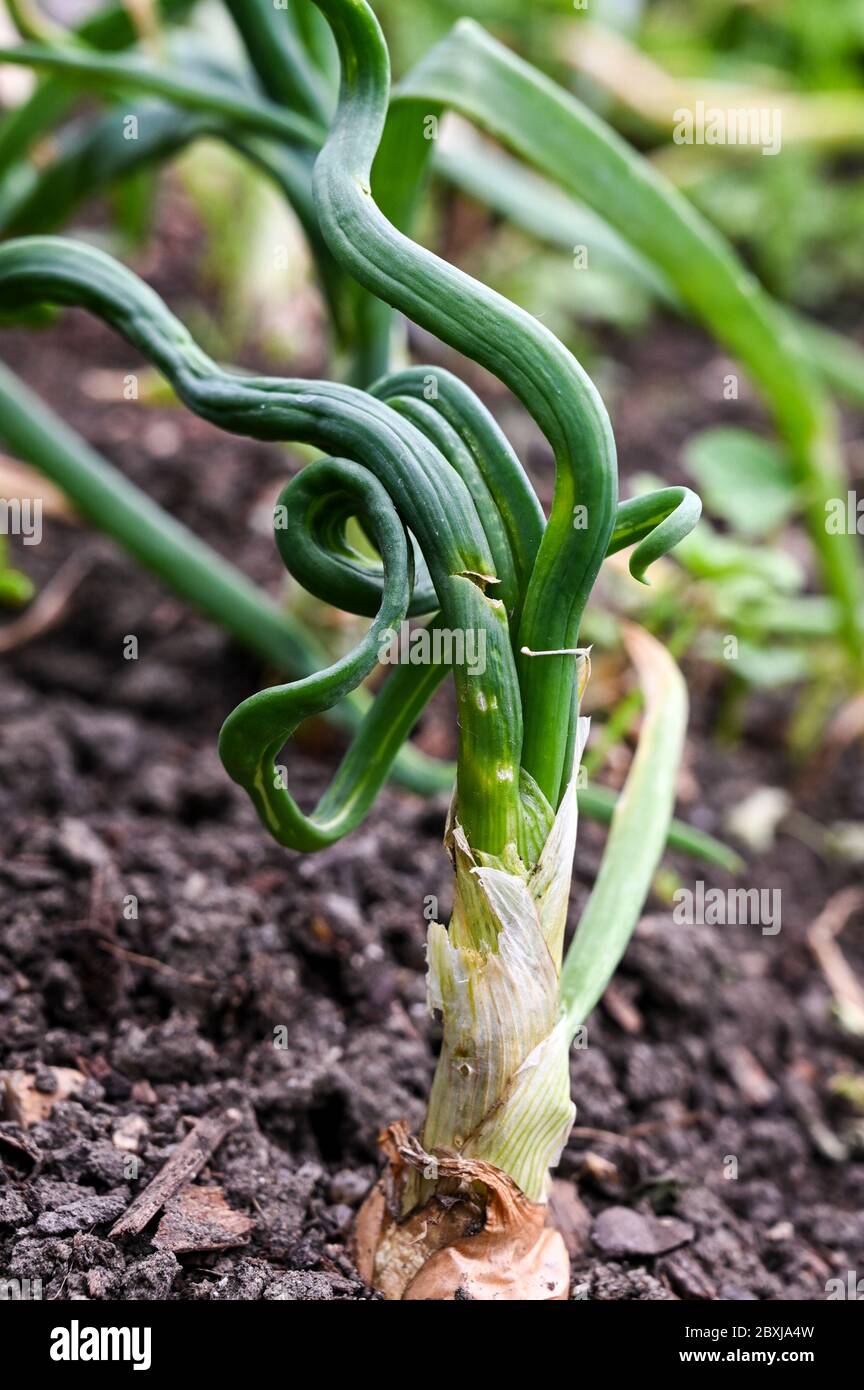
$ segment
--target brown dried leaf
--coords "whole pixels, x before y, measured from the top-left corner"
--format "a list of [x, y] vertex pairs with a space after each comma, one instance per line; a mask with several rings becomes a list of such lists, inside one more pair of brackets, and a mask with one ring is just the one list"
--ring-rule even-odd
[[224, 1250], [246, 1244], [255, 1223], [252, 1219], [230, 1207], [220, 1187], [186, 1185], [166, 1203], [163, 1216], [153, 1238], [153, 1244], [159, 1249], [179, 1254], [200, 1251]]
[[[561, 1234], [547, 1226], [547, 1205], [529, 1201], [509, 1176], [491, 1164], [441, 1150], [428, 1155], [402, 1124], [390, 1126], [380, 1140], [388, 1160], [388, 1170], [358, 1215], [355, 1247], [359, 1273], [391, 1300], [418, 1301], [476, 1299], [486, 1301], [547, 1301], [568, 1299], [570, 1276], [569, 1258]], [[399, 1214], [407, 1173], [418, 1168], [437, 1183], [434, 1197], [402, 1218]]]

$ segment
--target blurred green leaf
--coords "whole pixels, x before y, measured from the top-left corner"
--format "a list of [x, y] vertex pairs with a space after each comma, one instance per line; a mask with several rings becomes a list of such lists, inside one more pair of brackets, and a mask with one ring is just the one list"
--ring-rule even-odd
[[0, 605], [15, 607], [20, 607], [30, 601], [34, 593], [34, 587], [30, 579], [22, 573], [8, 566], [7, 545], [4, 537], [0, 534]]
[[810, 660], [808, 651], [800, 647], [763, 647], [740, 642], [735, 672], [750, 685], [765, 688], [782, 686], [806, 679], [810, 673]]
[[799, 499], [788, 459], [776, 445], [744, 429], [719, 427], [704, 431], [692, 437], [685, 448], [684, 459], [686, 466], [698, 483], [706, 508], [725, 521], [739, 534], [752, 538], [766, 536], [780, 528], [797, 510]]

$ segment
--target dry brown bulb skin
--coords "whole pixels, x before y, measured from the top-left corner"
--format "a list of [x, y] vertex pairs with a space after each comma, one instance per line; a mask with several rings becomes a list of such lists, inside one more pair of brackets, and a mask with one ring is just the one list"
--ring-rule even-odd
[[[569, 1295], [570, 1262], [561, 1234], [547, 1225], [548, 1206], [528, 1200], [509, 1176], [493, 1165], [441, 1151], [428, 1155], [402, 1124], [391, 1125], [379, 1138], [389, 1166], [359, 1212], [355, 1232], [355, 1256], [362, 1279], [390, 1300], [566, 1301]], [[434, 1175], [435, 1194], [404, 1216], [400, 1216], [406, 1180], [412, 1170]]]

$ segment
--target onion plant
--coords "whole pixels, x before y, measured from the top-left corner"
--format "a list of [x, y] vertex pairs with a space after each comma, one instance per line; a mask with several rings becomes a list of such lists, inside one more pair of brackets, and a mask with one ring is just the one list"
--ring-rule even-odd
[[[590, 662], [579, 641], [584, 609], [605, 556], [629, 546], [635, 577], [693, 529], [701, 507], [686, 488], [668, 488], [619, 505], [614, 438], [602, 399], [577, 361], [539, 321], [399, 233], [372, 196], [372, 167], [389, 112], [389, 62], [381, 31], [365, 0], [316, 0], [337, 41], [341, 67], [340, 101], [315, 166], [313, 200], [322, 238], [341, 272], [499, 377], [530, 412], [555, 452], [555, 493], [547, 517], [508, 441], [478, 398], [457, 377], [433, 366], [388, 373], [366, 390], [331, 382], [244, 376], [216, 365], [143, 281], [99, 250], [51, 237], [19, 238], [0, 247], [0, 293], [6, 311], [48, 304], [85, 307], [116, 329], [158, 369], [187, 407], [224, 430], [259, 439], [304, 442], [322, 452], [285, 487], [275, 511], [276, 540], [286, 566], [315, 597], [372, 620], [354, 651], [321, 671], [253, 694], [228, 716], [219, 740], [228, 773], [246, 790], [268, 832], [292, 851], [319, 851], [351, 831], [365, 816], [427, 700], [452, 668], [458, 718], [457, 778], [444, 839], [456, 876], [450, 925], [429, 927], [428, 1003], [442, 1018], [443, 1044], [421, 1133], [411, 1137], [397, 1116], [383, 1116], [388, 1178], [366, 1203], [358, 1228], [358, 1259], [365, 1276], [390, 1298], [567, 1298], [568, 1266], [562, 1238], [545, 1223], [549, 1178], [573, 1125], [569, 1049], [622, 957], [666, 840], [688, 707], [683, 680], [668, 653], [639, 628], [628, 629], [626, 641], [647, 695], [641, 737], [591, 896], [566, 955], [564, 945], [577, 816], [577, 773], [588, 730], [579, 708]], [[369, 707], [330, 785], [313, 810], [301, 810], [285, 782], [281, 751], [300, 721], [330, 709], [359, 689], [404, 621], [424, 619], [430, 632], [470, 635], [483, 661], [397, 665]], [[377, 558], [351, 544], [348, 522], [359, 522]]]
[[[310, 181], [315, 153], [323, 139], [326, 114], [334, 99], [326, 20], [307, 0], [292, 0], [291, 7], [276, 12], [267, 0], [227, 1], [229, 10], [269, 104], [261, 115], [261, 94], [219, 54], [191, 40], [184, 69], [124, 55], [137, 36], [126, 11], [109, 5], [69, 36], [39, 33], [21, 10], [14, 12], [25, 39], [53, 39], [53, 48], [20, 48], [7, 55], [51, 68], [28, 102], [0, 123], [0, 225], [8, 233], [48, 230], [64, 222], [83, 199], [209, 135], [225, 140], [268, 176], [295, 210], [307, 234], [330, 313], [335, 350], [353, 353], [353, 378], [365, 382], [375, 367], [387, 365], [388, 308], [358, 284], [333, 254], [320, 229]], [[102, 528], [179, 595], [197, 606], [279, 670], [307, 675], [322, 666], [327, 655], [306, 622], [279, 609], [238, 572], [156, 506], [34, 398], [6, 367], [0, 370], [0, 439], [61, 486], [83, 515]], [[68, 114], [75, 100], [74, 78], [119, 93], [119, 104], [59, 131], [48, 162], [26, 163], [27, 148]], [[455, 768], [426, 758], [408, 744], [397, 755], [392, 776], [424, 795], [452, 786]], [[737, 856], [707, 835], [673, 820], [668, 844], [734, 872]], [[579, 790], [582, 814], [608, 823], [615, 808], [615, 795], [595, 785]], [[326, 716], [354, 728], [368, 703], [364, 691], [356, 691]], [[165, 25], [186, 18], [194, 0], [163, 0], [155, 9]], [[126, 139], [128, 122], [134, 118], [137, 139]]]

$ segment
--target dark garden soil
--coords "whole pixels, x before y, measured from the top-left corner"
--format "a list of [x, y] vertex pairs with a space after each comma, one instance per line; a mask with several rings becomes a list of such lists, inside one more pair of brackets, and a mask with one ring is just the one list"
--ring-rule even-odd
[[[386, 1121], [420, 1123], [438, 1041], [424, 1001], [424, 898], [435, 894], [446, 915], [451, 887], [441, 842], [444, 808], [389, 789], [357, 834], [323, 854], [303, 859], [270, 844], [242, 793], [223, 774], [214, 745], [222, 717], [265, 678], [258, 663], [176, 602], [106, 542], [63, 522], [47, 522], [43, 545], [15, 553], [42, 584], [75, 552], [89, 563], [60, 626], [5, 658], [0, 669], [0, 1063], [7, 1074], [6, 1118], [0, 1126], [0, 1278], [41, 1279], [45, 1298], [202, 1299], [368, 1299], [348, 1253], [353, 1216], [376, 1171], [376, 1135]], [[743, 883], [782, 891], [782, 932], [764, 937], [758, 927], [676, 926], [660, 899], [651, 901], [611, 994], [589, 1022], [587, 1047], [572, 1054], [577, 1126], [563, 1156], [559, 1192], [574, 1251], [574, 1296], [596, 1299], [820, 1299], [831, 1276], [864, 1275], [864, 1138], [861, 1115], [837, 1094], [838, 1077], [864, 1076], [864, 1040], [843, 1031], [805, 935], [830, 898], [856, 878], [785, 828], [765, 854], [751, 858]], [[1, 355], [132, 478], [275, 593], [281, 579], [271, 543], [253, 524], [286, 469], [281, 450], [226, 438], [183, 412], [128, 403], [96, 404], [86, 390], [92, 369], [135, 370], [135, 355], [81, 315], [71, 314], [44, 334], [2, 333]], [[717, 415], [706, 382], [723, 371], [699, 337], [672, 325], [628, 349], [630, 386], [616, 416], [625, 467], [665, 467], [689, 429]], [[754, 703], [741, 744], [720, 750], [705, 737], [714, 696], [698, 669], [681, 814], [706, 829], [720, 829], [723, 813], [761, 785], [798, 787], [801, 775], [784, 754], [784, 703]], [[206, 1217], [191, 1212], [188, 1192], [137, 1234], [109, 1238], [110, 1228], [204, 1117], [222, 1117], [230, 1130], [193, 1182], [210, 1191]], [[799, 807], [811, 823], [864, 822], [860, 752], [848, 750], [828, 774], [805, 787]], [[290, 757], [293, 780], [307, 799], [323, 787], [339, 748], [329, 735]], [[583, 824], [577, 853], [573, 921], [595, 874], [604, 832]], [[860, 913], [841, 940], [854, 971], [864, 980], [864, 927]], [[722, 875], [673, 856], [683, 883], [728, 884]], [[50, 1105], [60, 1067], [77, 1072], [79, 1091]], [[426, 746], [440, 748], [446, 725], [433, 710], [423, 726]], [[12, 1117], [39, 1101], [47, 1117], [26, 1127]], [[138, 637], [138, 661], [123, 659], [126, 636]], [[143, 267], [160, 286], [160, 265]]]

